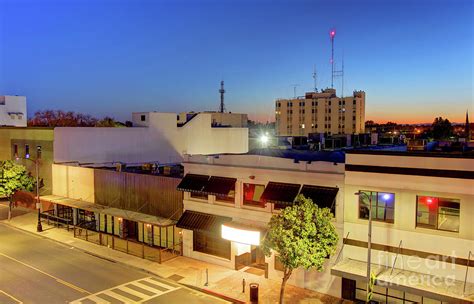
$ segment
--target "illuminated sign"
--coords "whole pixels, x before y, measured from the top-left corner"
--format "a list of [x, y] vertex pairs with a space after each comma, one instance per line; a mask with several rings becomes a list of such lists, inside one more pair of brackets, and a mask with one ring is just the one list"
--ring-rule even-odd
[[222, 238], [232, 241], [244, 244], [253, 245], [260, 245], [260, 231], [256, 230], [249, 230], [230, 226], [230, 224], [222, 224]]

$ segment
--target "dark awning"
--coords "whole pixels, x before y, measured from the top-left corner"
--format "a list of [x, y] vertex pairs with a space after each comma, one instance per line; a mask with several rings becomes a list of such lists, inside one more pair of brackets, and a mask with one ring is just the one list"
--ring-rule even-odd
[[186, 174], [186, 175], [181, 181], [177, 187], [177, 190], [189, 192], [202, 192], [202, 191], [207, 184], [210, 176], [204, 175], [190, 174]]
[[325, 187], [310, 185], [303, 185], [303, 186], [300, 192], [305, 198], [310, 198], [317, 206], [322, 208], [326, 207], [332, 209], [334, 206], [334, 202], [339, 189], [331, 187]]
[[235, 192], [235, 188], [236, 178], [232, 178], [215, 176], [211, 176], [211, 177], [208, 182], [204, 188], [203, 192], [208, 194], [215, 195], [229, 195], [229, 194], [233, 189]]
[[267, 202], [278, 203], [289, 204], [293, 203], [298, 193], [300, 188], [299, 184], [280, 183], [274, 182], [269, 182], [261, 196], [261, 200]]
[[220, 234], [222, 225], [224, 223], [232, 221], [232, 218], [214, 215], [193, 211], [186, 210], [177, 222], [176, 226], [184, 229], [202, 232], [207, 232]]

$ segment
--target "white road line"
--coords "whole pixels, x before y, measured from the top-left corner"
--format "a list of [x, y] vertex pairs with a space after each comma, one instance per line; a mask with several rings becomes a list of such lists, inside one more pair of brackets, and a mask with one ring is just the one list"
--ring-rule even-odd
[[149, 291], [154, 293], [158, 293], [159, 294], [163, 292], [163, 291], [156, 289], [150, 286], [149, 286], [137, 281], [132, 284], [141, 288]]
[[[136, 296], [141, 298], [145, 297], [149, 297], [151, 296], [147, 294], [134, 289], [127, 286], [122, 286], [124, 287], [120, 287], [120, 290], [122, 290], [128, 293]], [[129, 285], [128, 283], [127, 285]], [[133, 283], [132, 285], [134, 285]]]
[[166, 290], [171, 289], [176, 289], [176, 287], [169, 285], [165, 283], [160, 282], [155, 280], [152, 280], [151, 278], [147, 278], [149, 279], [143, 280], [152, 284], [153, 284], [157, 285], [166, 289]]
[[101, 293], [109, 296], [113, 298], [121, 301], [125, 303], [133, 303], [137, 302], [132, 299], [124, 296], [120, 294], [113, 291], [114, 290], [108, 290], [110, 291], [102, 292]]

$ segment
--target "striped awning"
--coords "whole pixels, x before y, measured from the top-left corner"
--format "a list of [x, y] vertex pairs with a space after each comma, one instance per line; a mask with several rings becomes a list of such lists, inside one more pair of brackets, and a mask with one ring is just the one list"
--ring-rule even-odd
[[192, 192], [202, 192], [207, 184], [210, 176], [204, 175], [190, 174], [186, 174], [186, 175], [181, 181], [177, 187], [177, 190], [181, 191]]
[[294, 184], [273, 182], [269, 182], [264, 191], [261, 197], [261, 201], [282, 204], [292, 204], [298, 194], [300, 188], [300, 184]]
[[211, 177], [206, 185], [203, 190], [204, 193], [212, 195], [229, 195], [231, 191], [235, 191], [235, 188], [236, 178], [232, 178], [215, 176], [211, 176]]
[[206, 232], [210, 233], [221, 234], [222, 224], [228, 222], [232, 221], [232, 218], [214, 215], [209, 214], [195, 211], [186, 210], [180, 218], [176, 226], [180, 228], [201, 232]]
[[318, 207], [322, 208], [326, 207], [332, 209], [334, 206], [335, 199], [337, 195], [339, 189], [331, 187], [325, 187], [310, 185], [303, 185], [303, 186], [300, 192], [305, 198], [310, 198]]

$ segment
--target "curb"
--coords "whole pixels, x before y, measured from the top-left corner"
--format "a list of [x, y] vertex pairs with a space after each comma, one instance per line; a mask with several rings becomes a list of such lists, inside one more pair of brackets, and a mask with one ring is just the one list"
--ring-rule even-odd
[[[2, 224], [11, 228], [43, 239], [52, 241], [62, 246], [73, 247], [73, 249], [98, 258], [103, 259], [110, 262], [119, 264], [126, 267], [137, 269], [148, 274], [167, 280], [169, 280], [154, 272], [140, 267], [134, 266], [118, 260], [112, 259], [101, 254], [98, 254], [85, 249], [79, 248], [73, 245], [42, 235], [37, 232], [33, 232], [28, 230], [23, 229], [8, 223], [9, 222], [0, 221], [0, 226]], [[212, 296], [237, 304], [246, 303], [228, 296], [217, 293], [210, 290], [170, 280], [174, 283], [176, 283], [186, 288], [196, 290], [206, 294]]]

